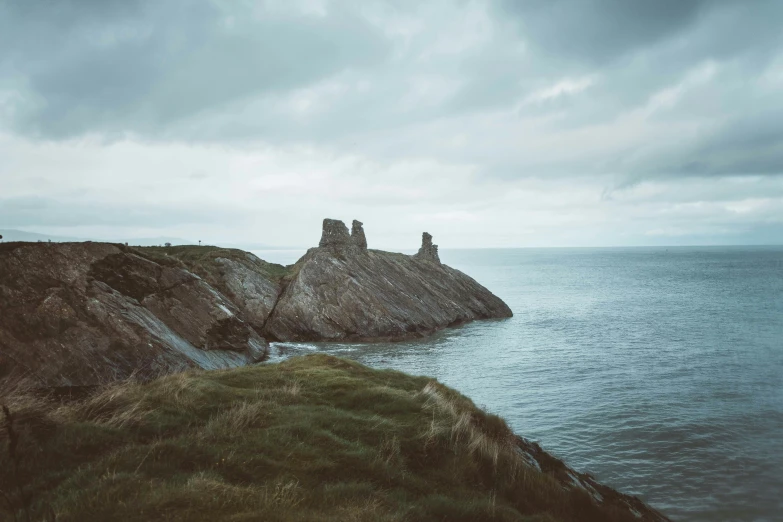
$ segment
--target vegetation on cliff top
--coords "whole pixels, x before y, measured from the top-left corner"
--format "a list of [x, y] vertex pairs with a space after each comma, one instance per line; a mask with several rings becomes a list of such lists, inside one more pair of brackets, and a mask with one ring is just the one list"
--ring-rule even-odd
[[32, 395], [5, 396], [19, 437], [20, 475], [15, 478], [1, 434], [0, 488], [13, 503], [16, 484], [23, 485], [35, 521], [55, 512], [58, 521], [239, 520], [322, 521], [379, 520], [520, 521], [635, 520], [630, 513], [595, 504], [586, 492], [577, 488], [566, 490], [551, 476], [526, 465], [515, 444], [516, 438], [502, 419], [477, 409], [469, 399], [430, 379], [387, 370], [374, 370], [350, 361], [319, 354], [273, 364], [222, 371], [193, 371], [167, 376], [145, 384], [127, 381], [98, 390], [83, 399], [66, 401]]
[[273, 281], [279, 281], [290, 274], [292, 268], [265, 261], [252, 254], [243, 250], [213, 246], [182, 245], [166, 247], [133, 247], [134, 251], [151, 260], [164, 265], [176, 265], [199, 274], [212, 274], [217, 267], [215, 260], [219, 258], [224, 258], [239, 262], [246, 265], [250, 265], [260, 273]]

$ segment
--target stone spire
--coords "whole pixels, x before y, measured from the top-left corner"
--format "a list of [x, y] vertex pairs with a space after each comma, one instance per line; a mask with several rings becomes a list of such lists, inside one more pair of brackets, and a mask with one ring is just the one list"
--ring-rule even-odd
[[426, 232], [422, 233], [422, 245], [418, 252], [414, 257], [425, 260], [433, 261], [439, 264], [441, 263], [438, 252], [438, 246], [432, 243], [432, 235]]
[[352, 241], [346, 226], [342, 221], [326, 218], [323, 222], [322, 236], [318, 246], [322, 248], [327, 247], [332, 247], [339, 248], [351, 245]]
[[363, 250], [367, 250], [367, 242], [364, 230], [363, 229], [363, 223], [357, 220], [353, 220], [352, 224], [351, 235], [351, 239], [353, 244]]
[[348, 251], [358, 252], [367, 250], [367, 242], [362, 223], [357, 220], [353, 220], [352, 227], [350, 234], [346, 226], [343, 221], [326, 218], [323, 222], [322, 236], [319, 245], [320, 248], [329, 248], [333, 250]]

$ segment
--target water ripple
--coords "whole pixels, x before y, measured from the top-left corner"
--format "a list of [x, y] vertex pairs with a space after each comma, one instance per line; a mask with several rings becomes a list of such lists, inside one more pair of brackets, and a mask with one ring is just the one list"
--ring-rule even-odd
[[319, 348], [369, 364], [435, 377], [469, 395], [474, 402], [506, 417], [516, 431], [541, 443], [544, 448], [581, 470], [590, 471], [601, 481], [641, 498], [680, 521], [783, 521], [783, 339], [783, 248], [641, 248], [637, 249], [542, 249], [442, 252], [443, 261], [465, 271], [506, 300], [516, 315], [508, 321], [477, 323], [444, 332], [426, 340], [395, 344], [282, 346], [288, 354]]

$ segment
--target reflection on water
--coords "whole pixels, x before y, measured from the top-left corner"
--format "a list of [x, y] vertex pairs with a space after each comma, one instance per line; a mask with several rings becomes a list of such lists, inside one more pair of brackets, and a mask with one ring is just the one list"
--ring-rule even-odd
[[320, 350], [375, 366], [432, 376], [470, 396], [475, 403], [507, 418], [515, 431], [541, 442], [542, 446], [578, 469], [592, 472], [599, 480], [644, 499], [677, 520], [780, 520], [783, 512], [783, 344], [783, 248], [642, 248], [634, 249], [551, 249], [442, 251], [443, 262], [465, 271], [504, 299], [516, 314], [509, 320], [476, 322], [422, 340], [375, 344], [273, 343], [272, 360]]

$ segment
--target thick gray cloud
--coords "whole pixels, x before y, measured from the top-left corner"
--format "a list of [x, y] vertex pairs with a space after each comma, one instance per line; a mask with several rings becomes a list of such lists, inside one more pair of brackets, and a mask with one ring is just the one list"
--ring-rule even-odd
[[501, 12], [510, 15], [533, 44], [544, 53], [598, 64], [618, 58], [676, 36], [692, 25], [707, 7], [707, 3], [715, 4], [714, 0], [658, 0], [653, 2], [616, 0], [540, 0], [526, 1], [504, 0], [500, 3]]
[[384, 39], [372, 32], [361, 18], [338, 8], [324, 15], [290, 12], [284, 8], [261, 11], [251, 4], [223, 3], [178, 1], [82, 2], [75, 1], [51, 2], [32, 0], [28, 2], [7, 1], [0, 4], [0, 63], [7, 82], [20, 86], [19, 102], [13, 122], [20, 131], [47, 137], [63, 138], [91, 132], [157, 134], [180, 120], [256, 96], [303, 86], [343, 70], [364, 67], [383, 59], [386, 51]]
[[[768, 237], [783, 221], [783, 137], [783, 3], [773, 0], [528, 0], [406, 2], [314, 0], [217, 1], [86, 1], [0, 0], [0, 180], [7, 183], [0, 200], [0, 226], [116, 226], [125, 220], [147, 229], [162, 221], [174, 235], [180, 226], [197, 227], [276, 214], [302, 201], [297, 217], [309, 220], [337, 205], [386, 220], [408, 212], [400, 226], [418, 227], [423, 219], [452, 223], [478, 238], [472, 244], [518, 244], [528, 233], [545, 237], [582, 221], [604, 232], [562, 233], [562, 243], [589, 237], [604, 243], [642, 237]], [[542, 221], [536, 232], [498, 229], [493, 239], [481, 235], [521, 207], [518, 219]], [[140, 207], [119, 197], [120, 192], [145, 201]], [[39, 176], [42, 182], [20, 181], [20, 176]], [[138, 175], [144, 184], [126, 182]]]
[[499, 14], [506, 16], [538, 51], [548, 57], [570, 60], [589, 66], [603, 66], [621, 59], [629, 60], [637, 53], [649, 53], [665, 47], [676, 48], [679, 56], [668, 56], [669, 63], [676, 67], [701, 58], [723, 59], [749, 51], [759, 52], [761, 48], [780, 41], [779, 21], [783, 8], [776, 0], [657, 0], [652, 2], [616, 0], [537, 0], [529, 1], [499, 0], [496, 4]]

